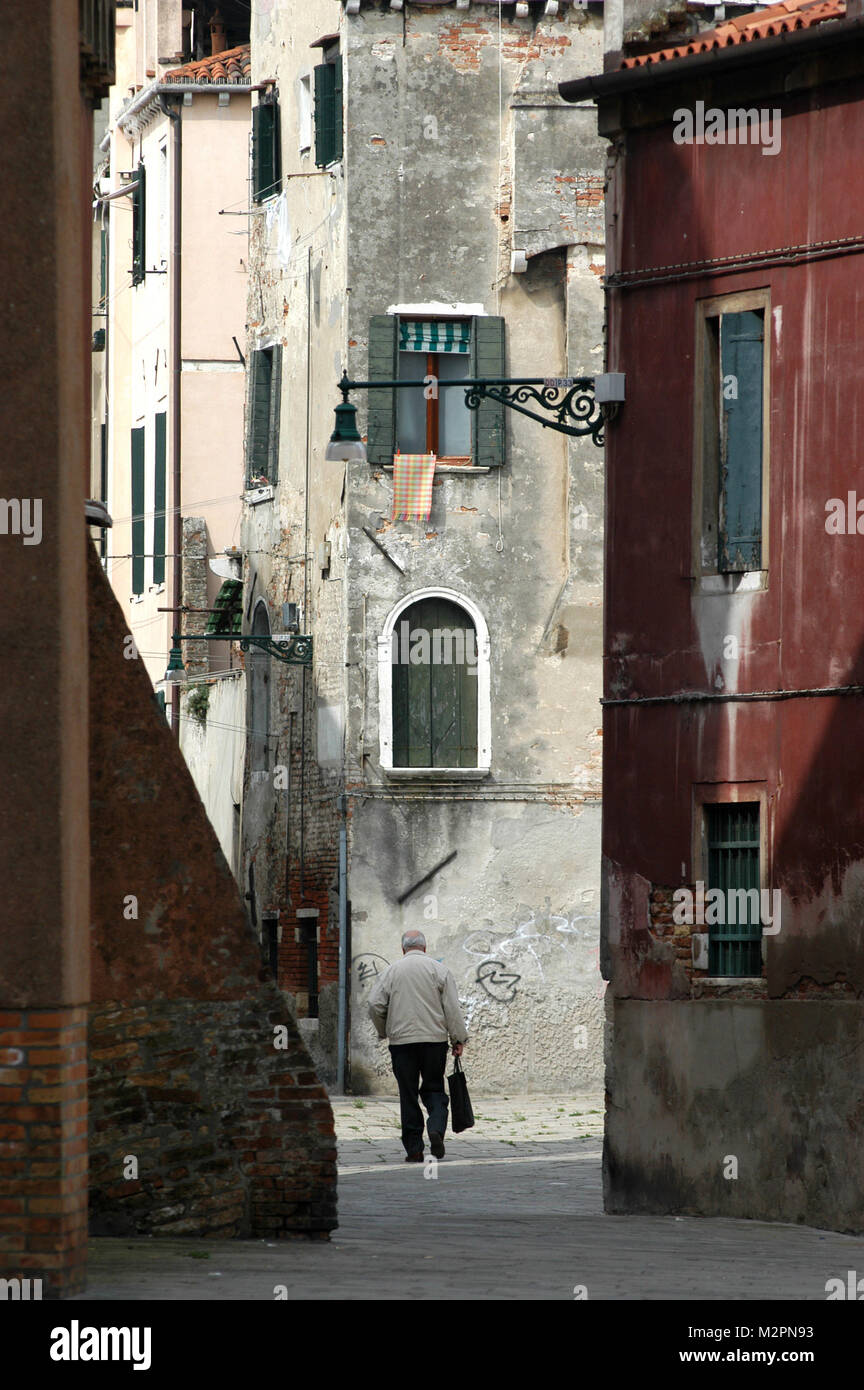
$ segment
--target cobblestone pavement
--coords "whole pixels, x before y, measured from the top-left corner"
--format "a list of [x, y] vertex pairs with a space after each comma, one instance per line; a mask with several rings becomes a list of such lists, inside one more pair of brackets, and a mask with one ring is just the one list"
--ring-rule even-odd
[[825, 1300], [825, 1280], [864, 1268], [864, 1239], [793, 1226], [720, 1219], [603, 1215], [601, 1174], [602, 1095], [571, 1097], [514, 1097], [476, 1101], [476, 1128], [447, 1140], [447, 1156], [437, 1165], [406, 1165], [399, 1137], [398, 1103], [388, 1098], [333, 1098], [340, 1158], [339, 1227], [328, 1241], [92, 1240], [87, 1299], [272, 1300], [279, 1285], [291, 1300], [571, 1300], [582, 1285], [589, 1300]]

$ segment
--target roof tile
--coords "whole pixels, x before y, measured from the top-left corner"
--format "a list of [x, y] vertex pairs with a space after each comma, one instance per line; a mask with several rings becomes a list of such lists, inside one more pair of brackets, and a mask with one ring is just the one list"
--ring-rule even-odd
[[166, 83], [212, 85], [249, 85], [251, 81], [251, 51], [248, 43], [198, 61], [188, 63], [181, 67], [167, 72], [162, 80]]
[[624, 59], [622, 69], [643, 67], [731, 46], [747, 43], [793, 31], [812, 27], [827, 20], [844, 18], [846, 14], [845, 0], [808, 0], [804, 3], [798, 3], [794, 0], [783, 0], [771, 7], [733, 18], [719, 25], [715, 29], [702, 32], [683, 44]]

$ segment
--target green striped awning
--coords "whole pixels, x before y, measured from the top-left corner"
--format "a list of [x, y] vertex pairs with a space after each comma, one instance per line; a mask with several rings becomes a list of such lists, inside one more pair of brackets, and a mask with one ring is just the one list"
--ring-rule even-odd
[[205, 630], [206, 634], [240, 634], [242, 629], [242, 610], [243, 588], [242, 581], [227, 579], [223, 583], [216, 598], [213, 612], [209, 615]]
[[470, 349], [470, 322], [401, 320], [400, 325], [400, 350], [427, 353], [441, 352], [448, 353], [468, 353]]

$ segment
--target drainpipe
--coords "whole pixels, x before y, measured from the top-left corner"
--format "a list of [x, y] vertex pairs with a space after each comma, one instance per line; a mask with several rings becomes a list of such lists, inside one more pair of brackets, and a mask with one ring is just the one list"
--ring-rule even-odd
[[[172, 605], [174, 622], [179, 624], [182, 599], [182, 522], [181, 507], [181, 327], [182, 167], [182, 110], [169, 105], [165, 98], [161, 96], [160, 105], [173, 124], [173, 238], [172, 261], [172, 425], [172, 474], [173, 538]], [[172, 689], [171, 726], [175, 736], [179, 737], [180, 687], [176, 685]]]
[[336, 1094], [345, 1095], [346, 1055], [347, 984], [347, 795], [342, 793], [337, 802], [342, 818], [339, 833], [339, 872], [338, 883], [339, 901], [338, 905], [339, 921], [338, 993], [337, 1030], [338, 1036]]

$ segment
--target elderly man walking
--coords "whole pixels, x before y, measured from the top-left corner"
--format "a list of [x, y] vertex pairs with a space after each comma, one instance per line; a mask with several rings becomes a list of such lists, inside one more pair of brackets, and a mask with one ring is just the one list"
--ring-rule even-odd
[[426, 956], [426, 939], [420, 931], [410, 929], [402, 935], [402, 959], [389, 966], [379, 980], [368, 1002], [369, 1013], [380, 1038], [389, 1038], [393, 1070], [399, 1087], [403, 1146], [406, 1151], [406, 1162], [423, 1162], [423, 1117], [417, 1094], [428, 1112], [428, 1130], [431, 1153], [437, 1158], [443, 1157], [449, 1104], [444, 1079], [449, 1035], [454, 1056], [460, 1056], [468, 1034], [460, 1011], [455, 980], [449, 969]]

